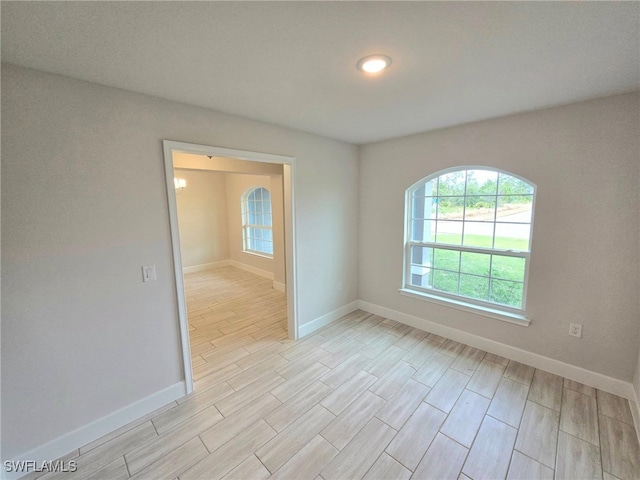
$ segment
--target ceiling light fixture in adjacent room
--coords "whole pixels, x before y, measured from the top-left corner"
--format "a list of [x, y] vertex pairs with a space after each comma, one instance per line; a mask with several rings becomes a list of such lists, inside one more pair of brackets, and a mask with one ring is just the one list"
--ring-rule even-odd
[[392, 62], [391, 58], [388, 56], [380, 54], [376, 54], [365, 57], [361, 59], [357, 62], [357, 68], [362, 71], [368, 73], [378, 73], [385, 69], [389, 67]]

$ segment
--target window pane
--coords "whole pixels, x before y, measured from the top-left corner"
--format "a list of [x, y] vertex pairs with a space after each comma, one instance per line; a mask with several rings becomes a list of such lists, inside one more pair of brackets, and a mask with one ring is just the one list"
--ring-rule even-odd
[[495, 221], [496, 196], [468, 196], [465, 201], [466, 206], [465, 209], [465, 220], [480, 221], [486, 221], [491, 222]]
[[412, 240], [419, 241], [433, 241], [435, 236], [435, 228], [436, 222], [432, 220], [415, 219], [412, 223], [413, 227], [412, 230]]
[[464, 245], [469, 246], [489, 248], [493, 248], [492, 244], [493, 240], [494, 227], [494, 223], [472, 222], [465, 222], [464, 231]]
[[438, 196], [459, 196], [464, 195], [465, 189], [466, 171], [459, 171], [448, 173], [439, 177], [438, 188]]
[[508, 222], [531, 223], [532, 211], [532, 203], [533, 199], [531, 195], [523, 195], [519, 196], [507, 195], [498, 197], [498, 206], [497, 221]]
[[452, 270], [458, 273], [460, 262], [460, 252], [453, 250], [438, 249], [434, 249], [434, 256], [433, 267], [440, 269]]
[[491, 255], [489, 254], [474, 253], [468, 252], [461, 252], [461, 265], [460, 272], [478, 275], [489, 276], [491, 261]]
[[494, 255], [491, 268], [491, 276], [508, 280], [515, 280], [519, 282], [524, 281], [525, 267], [525, 259], [523, 258]]
[[271, 203], [268, 199], [267, 201], [263, 201], [263, 212], [266, 213], [271, 214]]
[[269, 254], [273, 254], [273, 243], [265, 240], [263, 240], [263, 247], [262, 251], [265, 253]]
[[437, 270], [433, 270], [433, 288], [446, 292], [456, 294], [458, 293], [458, 280], [459, 274], [452, 272]]
[[432, 248], [417, 246], [411, 246], [411, 263], [416, 265], [420, 265], [430, 267], [433, 263], [433, 250]]
[[442, 243], [454, 245], [460, 245], [462, 240], [462, 222], [446, 221], [438, 221], [436, 226], [437, 232], [435, 241], [438, 243]]
[[267, 240], [271, 242], [273, 241], [272, 232], [272, 230], [268, 229], [264, 230], [263, 231], [263, 239]]
[[500, 173], [499, 177], [498, 194], [508, 195], [521, 194], [526, 194], [533, 195], [533, 187], [525, 182], [507, 174]]
[[425, 288], [433, 288], [433, 282], [432, 273], [431, 269], [419, 266], [411, 266], [411, 285], [417, 286]]
[[263, 189], [261, 188], [259, 188], [255, 190], [253, 196], [254, 194], [254, 200], [257, 201], [261, 201], [262, 199], [262, 193]]
[[436, 219], [437, 213], [438, 199], [433, 197], [414, 197], [412, 217], [413, 218], [421, 219], [424, 218]]
[[463, 220], [463, 216], [465, 200], [464, 196], [458, 197], [437, 197], [438, 209], [438, 220]]
[[254, 236], [256, 240], [262, 240], [262, 230], [257, 228], [255, 229], [254, 230]]
[[522, 251], [529, 251], [530, 224], [516, 224], [496, 223], [495, 238], [494, 248], [498, 249]]
[[467, 178], [466, 195], [495, 195], [497, 191], [498, 172], [486, 170], [467, 170]]
[[522, 306], [523, 283], [503, 280], [491, 279], [491, 288], [490, 297], [491, 301], [517, 308], [521, 308]]
[[460, 276], [460, 295], [481, 300], [488, 300], [489, 296], [489, 278], [462, 274]]

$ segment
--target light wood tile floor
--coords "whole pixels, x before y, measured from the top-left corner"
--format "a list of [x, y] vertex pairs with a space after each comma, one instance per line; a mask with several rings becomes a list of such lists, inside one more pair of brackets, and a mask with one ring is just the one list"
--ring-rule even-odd
[[286, 295], [272, 289], [270, 281], [230, 266], [186, 275], [195, 393], [174, 402], [64, 457], [77, 460], [79, 470], [72, 474], [48, 474], [42, 478], [89, 479], [268, 479], [445, 479], [640, 479], [640, 451], [628, 403], [619, 397], [492, 354], [359, 310], [299, 342], [286, 338]]

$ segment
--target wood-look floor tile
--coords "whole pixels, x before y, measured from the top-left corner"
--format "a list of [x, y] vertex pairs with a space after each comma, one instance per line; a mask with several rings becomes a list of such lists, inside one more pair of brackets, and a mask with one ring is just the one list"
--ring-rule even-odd
[[507, 366], [510, 360], [507, 358], [491, 353], [486, 353], [484, 360], [499, 364], [505, 367]]
[[359, 351], [360, 354], [367, 357], [371, 359], [375, 359], [379, 357], [385, 350], [395, 343], [398, 339], [396, 336], [386, 332], [379, 335]]
[[471, 376], [473, 375], [480, 363], [485, 356], [486, 352], [483, 351], [470, 346], [465, 346], [451, 366], [451, 368]]
[[134, 421], [117, 429], [112, 432], [97, 439], [83, 446], [79, 450], [79, 454], [82, 455], [112, 439], [113, 439], [159, 415], [176, 406], [176, 402], [171, 402]]
[[208, 451], [198, 437], [196, 437], [186, 443], [174, 449], [145, 468], [130, 478], [135, 480], [155, 480], [159, 478], [174, 478], [208, 455]]
[[268, 392], [243, 408], [240, 409], [222, 420], [217, 424], [207, 429], [200, 434], [200, 437], [207, 448], [211, 452], [215, 450], [243, 432], [247, 428], [258, 420], [267, 415], [281, 405], [283, 404]]
[[503, 422], [516, 428], [519, 427], [528, 393], [529, 389], [526, 385], [510, 379], [505, 376], [501, 380], [492, 400], [487, 414]]
[[415, 470], [412, 479], [421, 480], [434, 480], [453, 479], [458, 478], [468, 453], [468, 449], [439, 432]]
[[196, 414], [187, 420], [169, 430], [151, 441], [147, 441], [125, 455], [125, 459], [129, 468], [129, 472], [133, 475], [142, 470], [152, 463], [163, 458], [179, 446], [184, 444], [209, 428], [220, 422], [223, 418], [217, 410], [212, 406]]
[[108, 465], [120, 457], [134, 450], [139, 445], [151, 442], [158, 438], [157, 434], [150, 420], [137, 426], [108, 441], [86, 453], [81, 455], [75, 459], [77, 470], [69, 473], [63, 472], [51, 472], [41, 477], [44, 480], [49, 480], [67, 478], [71, 480], [77, 480], [84, 479], [88, 477], [98, 470]]
[[563, 389], [563, 378], [545, 371], [536, 369], [530, 388], [529, 393], [528, 400], [560, 412]]
[[469, 390], [464, 390], [450, 413], [441, 429], [441, 432], [467, 448], [471, 447], [473, 441], [489, 406], [490, 400], [483, 396]]
[[376, 417], [397, 430], [399, 430], [407, 419], [411, 416], [423, 400], [429, 391], [429, 388], [422, 384], [413, 380], [409, 380], [402, 389], [387, 402], [387, 404], [376, 413]]
[[[87, 477], [85, 480], [101, 480], [105, 479], [114, 480], [126, 480], [129, 478], [129, 474], [124, 457], [118, 457], [117, 459], [103, 467]], [[21, 477], [21, 480], [28, 480], [28, 477]]]
[[463, 351], [465, 345], [453, 340], [447, 339], [441, 345], [438, 350], [438, 352], [451, 356], [455, 358]]
[[603, 480], [622, 480], [605, 471], [603, 473]]
[[315, 347], [302, 356], [289, 361], [289, 363], [276, 369], [276, 372], [286, 379], [294, 377], [316, 363], [321, 362], [326, 357], [331, 355], [331, 353], [317, 347]]
[[289, 361], [278, 355], [272, 355], [261, 362], [229, 378], [226, 382], [237, 391], [252, 383], [274, 370], [288, 363]]
[[486, 355], [485, 358], [478, 367], [467, 386], [468, 389], [486, 397], [491, 399], [492, 398], [505, 370], [504, 366], [487, 360]]
[[273, 390], [285, 381], [281, 376], [274, 372], [269, 372], [252, 383], [232, 394], [215, 403], [216, 408], [226, 417], [248, 404], [265, 393]]
[[571, 380], [564, 378], [564, 388], [566, 388], [596, 398], [596, 389], [590, 386], [585, 385], [581, 383]]
[[382, 354], [368, 364], [364, 369], [366, 371], [378, 377], [382, 376], [386, 373], [406, 355], [406, 351], [394, 345], [389, 346]]
[[508, 365], [504, 373], [504, 376], [509, 379], [523, 384], [529, 386], [532, 380], [536, 368], [511, 360]]
[[516, 450], [514, 449], [507, 477], [507, 480], [553, 480], [554, 476], [554, 470], [524, 455]]
[[332, 355], [327, 355], [320, 360], [322, 363], [330, 368], [334, 369], [346, 361], [363, 348], [366, 345], [355, 339], [351, 339], [340, 346], [337, 350], [330, 352]]
[[364, 371], [360, 371], [326, 397], [319, 403], [337, 416], [352, 403], [360, 394], [371, 386], [378, 378]]
[[371, 419], [386, 402], [382, 399], [369, 391], [365, 391], [353, 402], [322, 431], [321, 435], [335, 446], [339, 450], [343, 449]]
[[333, 390], [319, 381], [316, 381], [265, 416], [265, 420], [278, 432], [282, 431], [289, 425], [312, 407], [330, 394]]
[[411, 476], [412, 472], [407, 469], [393, 458], [384, 452], [367, 473], [363, 480], [387, 480], [391, 479], [398, 480], [408, 480]]
[[432, 388], [447, 370], [455, 358], [436, 351], [420, 368], [419, 368], [412, 378]]
[[416, 372], [416, 368], [409, 364], [403, 361], [399, 361], [398, 363], [370, 387], [370, 391], [378, 396], [387, 400], [397, 393], [407, 382], [412, 376]]
[[427, 332], [415, 328], [411, 328], [408, 333], [396, 342], [395, 341], [394, 345], [407, 351], [411, 351], [416, 346], [427, 336]]
[[640, 448], [634, 426], [629, 424], [608, 416], [600, 415], [599, 418], [600, 432], [602, 440], [602, 466], [605, 471], [623, 480], [640, 478]]
[[517, 433], [516, 429], [489, 416], [486, 416], [479, 431], [463, 467], [463, 473], [474, 479], [495, 479], [504, 478], [507, 473], [513, 448]]
[[594, 445], [599, 446], [598, 423], [598, 418], [596, 398], [570, 389], [564, 388], [560, 420], [560, 429], [583, 440], [590, 442]]
[[271, 389], [271, 393], [283, 403], [311, 384], [331, 371], [331, 369], [320, 362], [316, 362], [296, 375], [289, 378], [274, 388]]
[[356, 353], [334, 368], [320, 379], [321, 381], [332, 388], [337, 388], [363, 369], [371, 360], [369, 358]]
[[297, 420], [255, 452], [260, 461], [266, 466], [269, 471], [273, 473], [283, 465], [305, 445], [310, 441], [336, 417], [320, 405], [316, 405]]
[[[243, 372], [241, 368], [232, 363], [201, 378], [194, 381], [194, 387], [196, 392], [205, 390], [215, 385], [226, 381], [236, 375]], [[179, 399], [177, 403], [181, 403]]]
[[601, 390], [597, 390], [597, 404], [599, 413], [616, 419], [629, 424], [633, 425], [633, 419], [629, 405], [629, 401], [626, 399], [621, 397]]
[[406, 422], [387, 448], [387, 452], [406, 467], [413, 471], [417, 466], [438, 432], [446, 417], [445, 413], [425, 403], [421, 403], [414, 413]]
[[371, 467], [390, 442], [397, 432], [386, 424], [374, 417], [342, 451], [330, 462], [326, 468], [322, 470], [321, 475], [324, 480], [331, 480], [358, 479], [362, 478]]
[[216, 402], [234, 393], [234, 390], [227, 383], [221, 383], [209, 389], [199, 392], [188, 400], [161, 414], [152, 419], [154, 425], [158, 434], [162, 434], [199, 412], [211, 406]]
[[558, 439], [557, 459], [556, 463], [555, 474], [557, 479], [602, 479], [602, 467], [600, 457], [600, 449], [594, 445], [564, 432], [560, 431]]
[[234, 349], [234, 350], [224, 355], [222, 355], [197, 367], [193, 368], [193, 377], [196, 381], [204, 377], [221, 369], [221, 368], [233, 363], [238, 360], [244, 357], [249, 356], [249, 352], [243, 349]]
[[426, 402], [448, 414], [469, 381], [471, 377], [452, 369], [448, 369], [431, 390], [425, 398]]
[[270, 473], [255, 455], [250, 455], [249, 457], [223, 477], [223, 480], [245, 480], [249, 479], [254, 480], [263, 480], [270, 477]]
[[216, 480], [224, 476], [245, 460], [263, 445], [277, 434], [264, 420], [258, 420], [233, 438], [198, 462], [180, 476], [180, 480]]
[[440, 345], [429, 337], [425, 337], [419, 344], [407, 353], [403, 360], [408, 363], [418, 368], [422, 367], [431, 356], [436, 352]]
[[536, 403], [528, 401], [526, 405], [524, 413], [518, 434], [515, 448], [531, 458], [551, 468], [554, 468], [558, 433], [559, 421], [559, 415], [557, 411], [542, 406]]
[[309, 442], [286, 463], [277, 471], [272, 475], [271, 480], [313, 479], [317, 477], [318, 475], [338, 453], [338, 450], [322, 437], [318, 435]]

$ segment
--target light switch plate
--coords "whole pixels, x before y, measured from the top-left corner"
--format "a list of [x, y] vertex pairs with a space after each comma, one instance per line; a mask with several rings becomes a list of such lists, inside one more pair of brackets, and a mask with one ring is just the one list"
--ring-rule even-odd
[[142, 266], [143, 276], [143, 281], [146, 282], [153, 281], [157, 280], [156, 271], [155, 265], [144, 265], [146, 266]]

